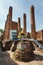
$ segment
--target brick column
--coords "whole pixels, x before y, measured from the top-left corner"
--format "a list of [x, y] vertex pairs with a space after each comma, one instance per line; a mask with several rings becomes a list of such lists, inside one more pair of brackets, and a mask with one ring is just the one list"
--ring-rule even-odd
[[21, 27], [20, 18], [18, 18], [18, 32], [20, 32]]
[[7, 21], [9, 21], [9, 13], [7, 16]]
[[24, 12], [23, 17], [23, 22], [24, 24], [23, 23], [24, 28], [24, 32], [26, 32], [26, 14]]
[[13, 21], [12, 20], [12, 7], [10, 5], [9, 10], [9, 20]]
[[7, 20], [5, 26], [5, 32], [4, 39], [9, 39], [10, 33], [11, 28], [12, 30], [12, 7], [10, 7], [9, 10], [7, 17]]
[[34, 6], [31, 6], [30, 11], [31, 9], [31, 30], [32, 38], [36, 39], [36, 32], [35, 23], [35, 19], [34, 10]]

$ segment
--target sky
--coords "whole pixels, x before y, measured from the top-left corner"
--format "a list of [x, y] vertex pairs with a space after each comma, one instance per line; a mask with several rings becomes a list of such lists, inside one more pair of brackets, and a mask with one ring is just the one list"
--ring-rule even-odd
[[36, 27], [36, 31], [39, 31], [43, 29], [43, 0], [0, 0], [0, 29], [4, 29], [5, 25], [5, 23], [7, 16], [9, 8], [11, 5], [13, 8], [13, 12], [12, 17], [13, 15], [12, 20], [17, 22], [18, 21], [18, 17], [22, 18], [21, 19], [21, 26], [23, 29], [23, 14], [26, 13], [27, 20], [26, 18], [27, 24], [27, 31], [30, 32], [31, 30], [31, 23], [30, 12], [30, 8], [33, 4], [35, 8], [35, 19]]

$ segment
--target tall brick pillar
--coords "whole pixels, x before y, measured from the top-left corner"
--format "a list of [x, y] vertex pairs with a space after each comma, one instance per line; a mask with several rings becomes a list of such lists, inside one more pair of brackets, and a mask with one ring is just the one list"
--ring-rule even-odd
[[9, 13], [7, 16], [7, 21], [9, 21]]
[[23, 22], [24, 24], [23, 23], [24, 28], [24, 32], [26, 32], [26, 14], [24, 12], [23, 17]]
[[9, 20], [13, 21], [12, 20], [12, 7], [10, 5], [9, 10]]
[[36, 39], [36, 32], [35, 23], [35, 19], [34, 10], [34, 6], [31, 6], [30, 11], [31, 9], [31, 30], [32, 38]]
[[18, 32], [20, 32], [21, 27], [20, 18], [18, 18]]
[[9, 30], [12, 29], [12, 11], [13, 9], [10, 5], [9, 10], [8, 16], [9, 26], [10, 24]]

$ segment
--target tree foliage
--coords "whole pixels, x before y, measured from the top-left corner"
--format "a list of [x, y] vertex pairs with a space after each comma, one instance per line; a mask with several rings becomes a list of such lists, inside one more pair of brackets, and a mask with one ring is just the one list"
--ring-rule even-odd
[[3, 32], [2, 28], [1, 30], [0, 28], [0, 32]]

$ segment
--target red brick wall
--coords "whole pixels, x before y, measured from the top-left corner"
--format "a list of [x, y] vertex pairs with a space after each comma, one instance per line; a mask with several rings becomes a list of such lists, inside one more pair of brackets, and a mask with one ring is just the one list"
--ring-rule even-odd
[[36, 34], [36, 39], [39, 40], [43, 40], [43, 31], [41, 30], [42, 31], [38, 31]]
[[4, 25], [6, 25], [5, 30], [4, 39], [9, 39], [10, 31], [11, 30], [17, 30], [18, 32], [18, 23], [16, 22], [10, 21], [6, 21], [8, 22]]
[[12, 22], [12, 30], [17, 30], [18, 32], [18, 23], [16, 22]]

